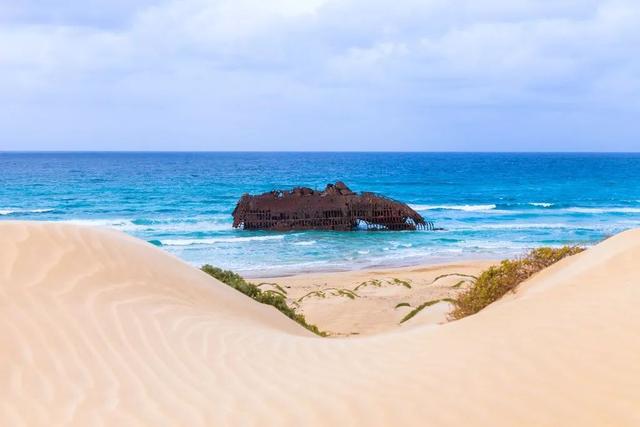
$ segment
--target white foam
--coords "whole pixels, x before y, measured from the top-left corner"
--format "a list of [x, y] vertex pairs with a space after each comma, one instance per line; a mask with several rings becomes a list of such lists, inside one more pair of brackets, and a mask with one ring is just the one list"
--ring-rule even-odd
[[514, 223], [488, 224], [479, 224], [472, 227], [468, 227], [469, 230], [510, 230], [533, 229], [555, 229], [578, 228], [585, 228], [582, 226], [573, 224], [563, 223], [519, 223]]
[[529, 203], [529, 205], [537, 207], [541, 207], [548, 208], [553, 206], [554, 205], [553, 203], [541, 202], [533, 202]]
[[6, 208], [4, 209], [0, 209], [0, 215], [4, 216], [19, 213], [27, 214], [30, 213], [44, 213], [54, 211], [54, 209], [52, 208], [48, 208], [28, 209], [10, 208]]
[[70, 219], [59, 221], [65, 223], [93, 227], [103, 227], [114, 228], [123, 231], [135, 231], [141, 228], [130, 221], [132, 220], [124, 219]]
[[232, 230], [232, 222], [224, 223], [208, 221], [188, 222], [171, 222], [167, 221], [166, 223], [138, 224], [132, 224], [140, 229], [153, 231], [156, 232], [175, 233], [186, 232], [196, 232], [219, 231]]
[[571, 208], [562, 209], [567, 212], [578, 213], [595, 214], [618, 213], [640, 213], [640, 207], [607, 207], [597, 208], [575, 207], [569, 207]]
[[159, 240], [163, 246], [180, 246], [203, 245], [210, 245], [220, 243], [240, 243], [250, 241], [282, 240], [286, 236], [282, 235], [275, 236], [258, 236], [244, 237], [214, 238], [192, 239], [173, 239]]
[[135, 220], [124, 218], [113, 218], [109, 219], [74, 219], [62, 220], [61, 222], [87, 226], [116, 228], [115, 229], [128, 232], [143, 231], [171, 233], [197, 232], [218, 231], [232, 230], [231, 223], [222, 223], [213, 221], [198, 221], [192, 222], [175, 219], [160, 220], [156, 222], [146, 223], [135, 223]]
[[314, 245], [318, 242], [314, 240], [309, 240], [311, 241], [306, 241], [294, 242], [293, 245], [300, 246], [309, 246]]
[[487, 211], [496, 209], [497, 206], [494, 204], [478, 205], [425, 205], [417, 204], [415, 205], [410, 205], [410, 207], [417, 211], [438, 210], [448, 210], [471, 211]]

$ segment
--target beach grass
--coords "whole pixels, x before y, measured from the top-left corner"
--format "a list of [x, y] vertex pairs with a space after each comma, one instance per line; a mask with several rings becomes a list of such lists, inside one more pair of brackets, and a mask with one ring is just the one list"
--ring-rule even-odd
[[360, 288], [368, 286], [381, 287], [382, 285], [382, 281], [378, 279], [372, 279], [363, 282], [356, 286], [353, 290], [354, 292], [359, 290]]
[[326, 288], [321, 290], [312, 291], [306, 294], [299, 298], [296, 302], [297, 304], [301, 303], [304, 299], [315, 296], [321, 298], [325, 298], [328, 296], [343, 296], [352, 299], [359, 298], [359, 295], [353, 291], [346, 289], [330, 288]]
[[477, 276], [468, 274], [456, 273], [450, 273], [446, 274], [443, 274], [436, 277], [427, 285], [429, 285], [433, 284], [439, 280], [448, 277], [452, 277], [452, 276], [465, 278], [465, 280], [463, 280], [455, 285], [453, 286], [460, 286], [462, 282], [466, 281], [467, 280], [477, 280], [478, 278]]
[[508, 260], [503, 260], [499, 265], [491, 267], [480, 274], [469, 289], [461, 293], [453, 302], [455, 307], [450, 316], [455, 320], [460, 319], [478, 312], [490, 304], [496, 301], [536, 273], [567, 257], [583, 252], [584, 248], [576, 246], [566, 246], [559, 248], [553, 248], [545, 247], [534, 249], [524, 256], [519, 258]]
[[395, 278], [382, 280], [378, 279], [372, 279], [362, 282], [353, 289], [354, 292], [359, 290], [361, 288], [369, 286], [377, 287], [381, 287], [385, 284], [394, 285], [400, 285], [410, 289], [412, 288], [411, 284], [411, 280], [406, 280]]
[[458, 281], [455, 285], [451, 286], [452, 289], [456, 289], [462, 286], [463, 284], [471, 282], [472, 284], [473, 282], [473, 281], [469, 279], [465, 279]]
[[320, 336], [327, 336], [327, 333], [322, 331], [316, 326], [308, 323], [303, 315], [295, 312], [295, 310], [289, 307], [283, 294], [276, 291], [262, 291], [258, 286], [247, 281], [238, 274], [228, 270], [224, 270], [207, 264], [200, 268], [202, 271], [255, 300], [261, 303], [270, 305], [274, 307], [291, 319], [295, 321], [310, 331]]
[[397, 309], [401, 307], [411, 307], [411, 304], [407, 302], [403, 302], [396, 304], [397, 305], [393, 308]]
[[391, 283], [397, 285], [401, 285], [409, 289], [411, 289], [412, 288], [410, 280], [405, 280], [396, 278], [392, 278]]
[[286, 295], [287, 293], [287, 291], [280, 285], [276, 283], [267, 282], [263, 282], [256, 285], [259, 288], [263, 286], [271, 286], [275, 288], [279, 292]]
[[[436, 304], [440, 302], [447, 302], [454, 303], [453, 299], [445, 298], [443, 299], [431, 300], [423, 303], [414, 308], [413, 310], [408, 313], [403, 318], [400, 322], [401, 324], [411, 319], [417, 314], [424, 309], [428, 307]], [[410, 305], [402, 302], [395, 307], [398, 308], [402, 304]]]

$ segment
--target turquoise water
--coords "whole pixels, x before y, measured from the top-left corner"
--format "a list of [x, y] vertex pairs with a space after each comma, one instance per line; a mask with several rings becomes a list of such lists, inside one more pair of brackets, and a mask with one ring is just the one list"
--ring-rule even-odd
[[[351, 267], [392, 266], [463, 259], [503, 258], [540, 245], [591, 244], [622, 230], [640, 226], [640, 154], [563, 154], [297, 153], [0, 153], [0, 219], [48, 220], [112, 227], [146, 240], [194, 264], [210, 263], [250, 275], [345, 269]], [[255, 193], [301, 185], [319, 188], [340, 179], [357, 191], [375, 191], [408, 203], [445, 231], [431, 232], [250, 232], [231, 229], [231, 212], [243, 192]]]

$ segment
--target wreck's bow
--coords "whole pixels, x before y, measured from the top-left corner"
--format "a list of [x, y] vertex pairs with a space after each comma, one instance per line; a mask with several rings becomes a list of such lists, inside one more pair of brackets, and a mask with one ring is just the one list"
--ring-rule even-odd
[[402, 230], [433, 229], [433, 224], [424, 220], [422, 216], [405, 204], [389, 198], [368, 192], [359, 194], [352, 192], [342, 181], [335, 184], [328, 184], [324, 191], [317, 191], [304, 187], [298, 187], [288, 191], [273, 191], [259, 195], [244, 194], [238, 202], [233, 212], [233, 227], [251, 230], [302, 230], [306, 229], [347, 231], [361, 228], [387, 230]]

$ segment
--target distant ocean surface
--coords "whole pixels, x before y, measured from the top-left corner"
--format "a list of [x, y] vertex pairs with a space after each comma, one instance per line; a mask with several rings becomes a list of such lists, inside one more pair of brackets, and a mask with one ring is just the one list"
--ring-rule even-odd
[[[0, 220], [47, 220], [114, 228], [143, 239], [197, 266], [209, 263], [253, 276], [383, 266], [396, 266], [467, 259], [504, 258], [541, 245], [592, 244], [623, 230], [640, 226], [640, 154], [556, 154], [314, 153], [0, 153]], [[245, 192], [256, 193], [302, 185], [319, 188], [340, 179], [355, 191], [375, 191], [407, 203], [445, 231], [393, 232], [251, 232], [231, 228], [231, 213], [238, 198]]]

